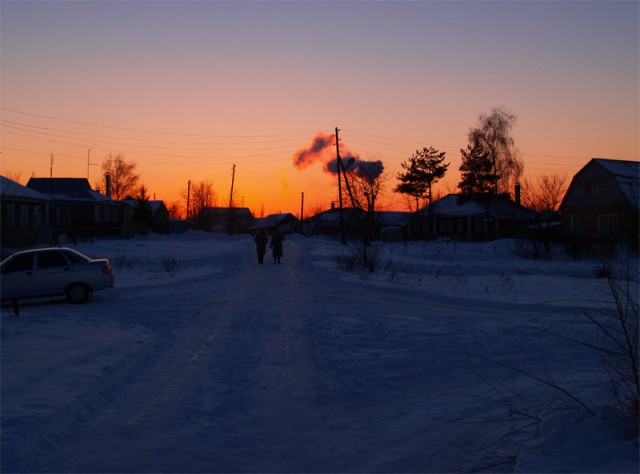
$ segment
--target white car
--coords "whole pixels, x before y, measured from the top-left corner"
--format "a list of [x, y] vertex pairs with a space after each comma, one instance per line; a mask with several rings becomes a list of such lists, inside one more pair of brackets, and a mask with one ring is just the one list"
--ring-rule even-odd
[[86, 302], [90, 294], [98, 290], [113, 287], [115, 283], [115, 275], [108, 259], [92, 259], [81, 253], [69, 248], [61, 247], [48, 248], [20, 251], [11, 255], [0, 263], [0, 285], [2, 301], [16, 300], [26, 298], [66, 295], [71, 302], [78, 303]]

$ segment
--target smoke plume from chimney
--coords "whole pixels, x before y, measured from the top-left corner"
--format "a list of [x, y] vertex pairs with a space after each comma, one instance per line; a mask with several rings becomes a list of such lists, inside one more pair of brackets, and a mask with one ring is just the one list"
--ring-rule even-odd
[[[319, 132], [313, 138], [309, 144], [295, 152], [293, 156], [293, 163], [296, 168], [302, 169], [306, 168], [314, 163], [319, 162], [323, 163], [323, 170], [330, 174], [337, 174], [338, 171], [337, 164], [335, 144], [335, 136]], [[340, 146], [340, 154], [342, 158], [343, 165], [347, 172], [352, 171], [356, 168], [359, 161], [359, 156], [349, 151], [341, 139]], [[349, 162], [352, 165], [348, 166]]]
[[318, 161], [325, 163], [331, 159], [331, 154], [335, 155], [335, 139], [334, 135], [328, 135], [322, 132], [318, 132], [313, 138], [309, 144], [295, 152], [293, 156], [293, 163], [296, 168], [303, 169]]

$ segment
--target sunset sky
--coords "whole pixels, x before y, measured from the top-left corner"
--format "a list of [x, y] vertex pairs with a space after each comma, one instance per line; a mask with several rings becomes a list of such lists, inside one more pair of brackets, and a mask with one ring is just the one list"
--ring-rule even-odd
[[255, 213], [300, 212], [301, 193], [305, 192], [305, 208], [328, 207], [337, 194], [334, 176], [324, 173], [319, 163], [300, 170], [293, 165], [293, 155], [318, 133], [333, 134], [338, 126], [342, 145], [366, 160], [383, 160], [389, 180], [385, 207], [406, 211], [403, 199], [391, 192], [401, 164], [418, 148], [432, 146], [447, 153], [449, 172], [438, 188], [441, 193], [456, 192], [461, 149], [467, 145], [467, 130], [477, 122], [478, 115], [501, 105], [518, 116], [513, 136], [525, 165], [525, 177], [534, 178], [542, 174], [565, 173], [570, 178], [593, 157], [638, 160], [640, 139], [640, 14], [638, 1], [521, 1], [235, 2], [213, 1], [0, 1], [1, 173], [26, 183], [30, 177], [49, 177], [53, 153], [53, 177], [89, 177], [92, 185], [100, 184], [100, 164], [109, 153], [137, 163], [137, 170], [152, 197], [170, 202], [181, 201], [188, 182], [211, 181], [220, 205], [227, 204], [234, 164], [236, 197]]

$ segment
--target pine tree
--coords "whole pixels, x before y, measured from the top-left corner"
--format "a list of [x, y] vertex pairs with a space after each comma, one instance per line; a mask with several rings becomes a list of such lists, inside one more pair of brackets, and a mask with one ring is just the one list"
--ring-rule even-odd
[[469, 196], [480, 194], [493, 193], [496, 187], [495, 183], [499, 177], [495, 175], [493, 163], [488, 153], [486, 153], [481, 145], [477, 143], [474, 145], [467, 145], [466, 150], [461, 148], [462, 163], [459, 169], [461, 173], [461, 180], [458, 186], [463, 195]]
[[147, 195], [147, 191], [146, 186], [142, 185], [136, 198], [136, 203], [134, 207], [134, 218], [138, 223], [140, 233], [144, 235], [147, 233], [147, 227], [152, 215], [152, 211], [149, 199]]
[[407, 161], [402, 163], [401, 166], [406, 171], [398, 173], [397, 177], [400, 182], [393, 191], [412, 196], [416, 201], [416, 213], [419, 208], [420, 199], [428, 198], [429, 205], [431, 205], [433, 196], [432, 190], [435, 183], [444, 177], [450, 163], [444, 163], [446, 152], [442, 152], [432, 147], [425, 147], [421, 150], [417, 150]]

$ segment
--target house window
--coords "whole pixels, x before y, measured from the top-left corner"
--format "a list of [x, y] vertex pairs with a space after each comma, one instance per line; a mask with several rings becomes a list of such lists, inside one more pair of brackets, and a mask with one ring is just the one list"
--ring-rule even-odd
[[474, 234], [479, 235], [483, 234], [484, 230], [484, 219], [480, 218], [478, 218], [474, 220]]
[[15, 227], [16, 223], [15, 206], [14, 204], [8, 204], [6, 208], [6, 222], [8, 227]]
[[598, 215], [597, 226], [599, 232], [613, 232], [618, 230], [618, 216], [614, 214], [607, 215]]
[[571, 215], [571, 219], [570, 223], [571, 227], [571, 231], [576, 232], [577, 232], [581, 231], [581, 216], [579, 215]]
[[608, 191], [607, 186], [607, 181], [603, 179], [595, 179], [586, 181], [586, 197], [601, 197], [606, 196]]
[[40, 227], [42, 224], [42, 217], [41, 206], [37, 205], [33, 207], [33, 226], [36, 227]]
[[56, 209], [56, 224], [65, 225], [70, 223], [70, 209], [67, 207], [60, 207]]
[[19, 211], [20, 209], [19, 225], [24, 227], [29, 226], [29, 205], [25, 204], [21, 205], [20, 204]]

